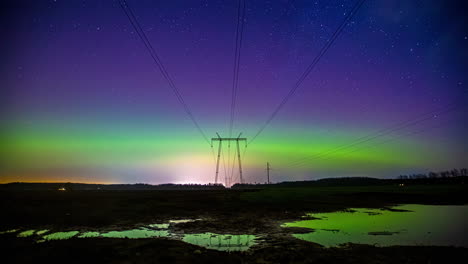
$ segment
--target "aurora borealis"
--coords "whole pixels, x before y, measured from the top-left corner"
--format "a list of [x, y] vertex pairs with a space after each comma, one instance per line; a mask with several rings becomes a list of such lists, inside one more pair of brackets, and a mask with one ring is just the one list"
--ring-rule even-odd
[[[40, 1], [6, 1], [1, 12], [0, 29], [2, 33], [0, 80], [1, 127], [0, 132], [0, 182], [26, 181], [30, 182], [57, 181], [107, 183], [208, 183], [214, 180], [214, 162], [210, 147], [197, 132], [160, 73], [154, 69], [153, 63], [117, 1]], [[248, 148], [243, 159], [246, 182], [265, 182], [265, 162], [272, 163], [272, 181], [288, 181], [343, 176], [394, 177], [401, 174], [437, 171], [466, 166], [468, 160], [467, 139], [468, 29], [463, 4], [449, 1], [379, 1], [367, 0], [362, 7], [285, 107], [259, 137]], [[237, 1], [145, 1], [127, 0], [201, 126], [209, 137], [228, 134], [237, 8]], [[253, 136], [304, 71], [356, 1], [311, 1], [301, 0], [259, 1], [248, 0], [240, 62], [239, 85], [233, 134], [241, 132], [248, 138]], [[424, 120], [344, 149], [360, 138], [407, 121], [420, 120], [422, 115]]]

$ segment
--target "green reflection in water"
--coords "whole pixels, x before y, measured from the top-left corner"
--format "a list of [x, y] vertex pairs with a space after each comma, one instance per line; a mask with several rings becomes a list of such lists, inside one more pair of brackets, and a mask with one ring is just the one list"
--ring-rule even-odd
[[0, 231], [0, 234], [14, 233], [20, 230], [18, 229], [10, 229], [12, 230]]
[[52, 240], [62, 240], [69, 239], [75, 236], [80, 232], [76, 231], [70, 231], [68, 232], [58, 232], [43, 236], [43, 239], [47, 241]]
[[407, 210], [411, 212], [401, 212], [376, 209], [351, 209], [355, 212], [342, 212], [310, 214], [310, 216], [320, 219], [306, 220], [283, 224], [284, 227], [301, 227], [314, 229], [314, 232], [303, 234], [293, 234], [294, 237], [326, 246], [336, 246], [347, 243], [373, 244], [378, 246], [409, 245], [455, 246], [468, 247], [468, 238], [465, 227], [468, 219], [468, 206], [441, 206], [419, 205], [404, 205], [393, 208], [400, 210]]
[[199, 220], [201, 219], [179, 219], [175, 220], [169, 220], [169, 223], [175, 224], [184, 223], [194, 222]]
[[169, 236], [169, 232], [165, 230], [152, 230], [145, 228], [142, 228], [138, 229], [119, 231], [113, 231], [106, 233], [101, 233], [102, 237], [113, 238], [126, 238], [135, 239], [144, 238], [161, 237], [165, 237]]
[[36, 230], [28, 230], [24, 231], [18, 234], [17, 237], [28, 237], [33, 235], [35, 231]]
[[98, 232], [85, 232], [81, 234], [77, 237], [82, 238], [90, 238], [99, 237], [100, 235], [100, 233]]
[[244, 251], [248, 249], [255, 244], [254, 240], [257, 238], [253, 235], [231, 235], [227, 234], [223, 235], [211, 233], [204, 233], [200, 234], [188, 234], [184, 236], [182, 240], [187, 243], [188, 243], [204, 247], [209, 249], [213, 249], [223, 251]]
[[151, 225], [147, 225], [151, 228], [166, 229], [170, 228], [169, 227], [169, 224], [149, 224]]
[[44, 230], [40, 230], [35, 233], [38, 235], [42, 235], [50, 231], [51, 230], [45, 229]]

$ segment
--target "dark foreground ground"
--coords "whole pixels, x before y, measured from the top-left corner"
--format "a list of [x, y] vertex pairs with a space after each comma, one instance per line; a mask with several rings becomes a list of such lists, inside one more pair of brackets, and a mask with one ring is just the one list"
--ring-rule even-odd
[[205, 220], [189, 223], [179, 224], [175, 227], [186, 233], [208, 232], [238, 234], [263, 234], [265, 241], [246, 252], [229, 253], [206, 249], [179, 241], [167, 239], [75, 239], [37, 243], [31, 238], [18, 238], [9, 234], [1, 235], [0, 239], [3, 263], [59, 262], [64, 263], [280, 263], [465, 263], [468, 258], [468, 249], [449, 247], [377, 247], [362, 245], [350, 245], [339, 248], [324, 248], [318, 245], [293, 238], [289, 233], [298, 231], [279, 227], [281, 223], [296, 220], [307, 212], [318, 212], [335, 211], [355, 207], [380, 208], [405, 203], [434, 204], [468, 204], [467, 184], [426, 185], [407, 185], [363, 186], [277, 187], [260, 190], [170, 191], [0, 191], [1, 230], [15, 228], [29, 229], [48, 228], [59, 229], [63, 231], [90, 228], [102, 228], [111, 226], [115, 229], [128, 229], [140, 224], [161, 223], [170, 219], [201, 218]]

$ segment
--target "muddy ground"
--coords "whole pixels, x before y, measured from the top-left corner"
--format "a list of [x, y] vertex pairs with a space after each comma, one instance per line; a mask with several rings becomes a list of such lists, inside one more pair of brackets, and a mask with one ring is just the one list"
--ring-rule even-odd
[[175, 225], [173, 229], [178, 233], [198, 233], [205, 232], [260, 235], [262, 241], [246, 252], [223, 252], [206, 249], [179, 241], [163, 238], [129, 240], [104, 238], [75, 239], [38, 243], [32, 238], [18, 238], [13, 234], [0, 235], [2, 254], [8, 263], [29, 263], [38, 261], [76, 263], [90, 262], [95, 263], [443, 263], [465, 263], [468, 256], [468, 249], [449, 247], [376, 247], [365, 245], [350, 245], [338, 248], [325, 248], [316, 244], [295, 239], [290, 235], [304, 230], [281, 228], [281, 223], [297, 220], [307, 212], [329, 212], [356, 207], [381, 208], [404, 203], [435, 204], [468, 204], [467, 185], [452, 185], [376, 186], [267, 188], [262, 190], [175, 191], [0, 191], [1, 229], [6, 230], [15, 228], [28, 229], [80, 230], [93, 229], [128, 229], [145, 224], [162, 223], [171, 219], [197, 218], [203, 220]]

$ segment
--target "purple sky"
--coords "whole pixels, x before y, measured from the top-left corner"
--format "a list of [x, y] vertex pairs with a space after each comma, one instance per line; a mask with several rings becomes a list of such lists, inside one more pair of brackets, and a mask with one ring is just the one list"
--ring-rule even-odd
[[[2, 63], [0, 67], [2, 138], [8, 144], [0, 157], [7, 166], [0, 174], [4, 181], [49, 179], [44, 174], [60, 171], [53, 179], [80, 180], [81, 171], [88, 171], [84, 181], [107, 182], [212, 182], [214, 168], [209, 147], [200, 136], [155, 65], [137, 34], [117, 1], [58, 1], [7, 1], [1, 15], [0, 29], [4, 39], [1, 44]], [[278, 168], [276, 181], [352, 175], [391, 177], [403, 173], [437, 170], [466, 165], [467, 157], [466, 123], [467, 99], [468, 29], [463, 4], [444, 1], [375, 1], [367, 0], [343, 32], [281, 111], [249, 148], [253, 156], [246, 155], [246, 177], [250, 182], [262, 181], [264, 165], [269, 160]], [[214, 137], [216, 132], [228, 135], [238, 1], [128, 1], [128, 3], [207, 137]], [[239, 82], [233, 133], [251, 138], [289, 91], [356, 2], [352, 1], [248, 1], [240, 57]], [[362, 137], [406, 121], [415, 120], [428, 113], [434, 117], [365, 143], [375, 152], [347, 160], [339, 155], [319, 164], [313, 158], [303, 169], [290, 169], [288, 164], [350, 144]], [[182, 180], [169, 164], [184, 156], [181, 166], [201, 166], [207, 176], [191, 175]], [[130, 142], [145, 139], [154, 143], [154, 153], [144, 148], [144, 143], [135, 143], [132, 154], [118, 143], [121, 136]], [[60, 164], [41, 159], [38, 152], [62, 159], [63, 150], [68, 154]], [[69, 142], [88, 142], [91, 147], [77, 150], [67, 148]], [[152, 171], [143, 170], [139, 161], [152, 160]], [[393, 136], [401, 136], [392, 143], [376, 146]], [[403, 160], [394, 160], [394, 156], [402, 155], [396, 149], [407, 155]], [[63, 138], [63, 143], [53, 141], [54, 136]], [[376, 161], [368, 158], [373, 155], [383, 158]], [[449, 106], [456, 107], [448, 112], [441, 111]], [[124, 159], [125, 165], [112, 167]], [[122, 153], [118, 158], [113, 158], [114, 153]], [[294, 156], [288, 151], [296, 148]]]

